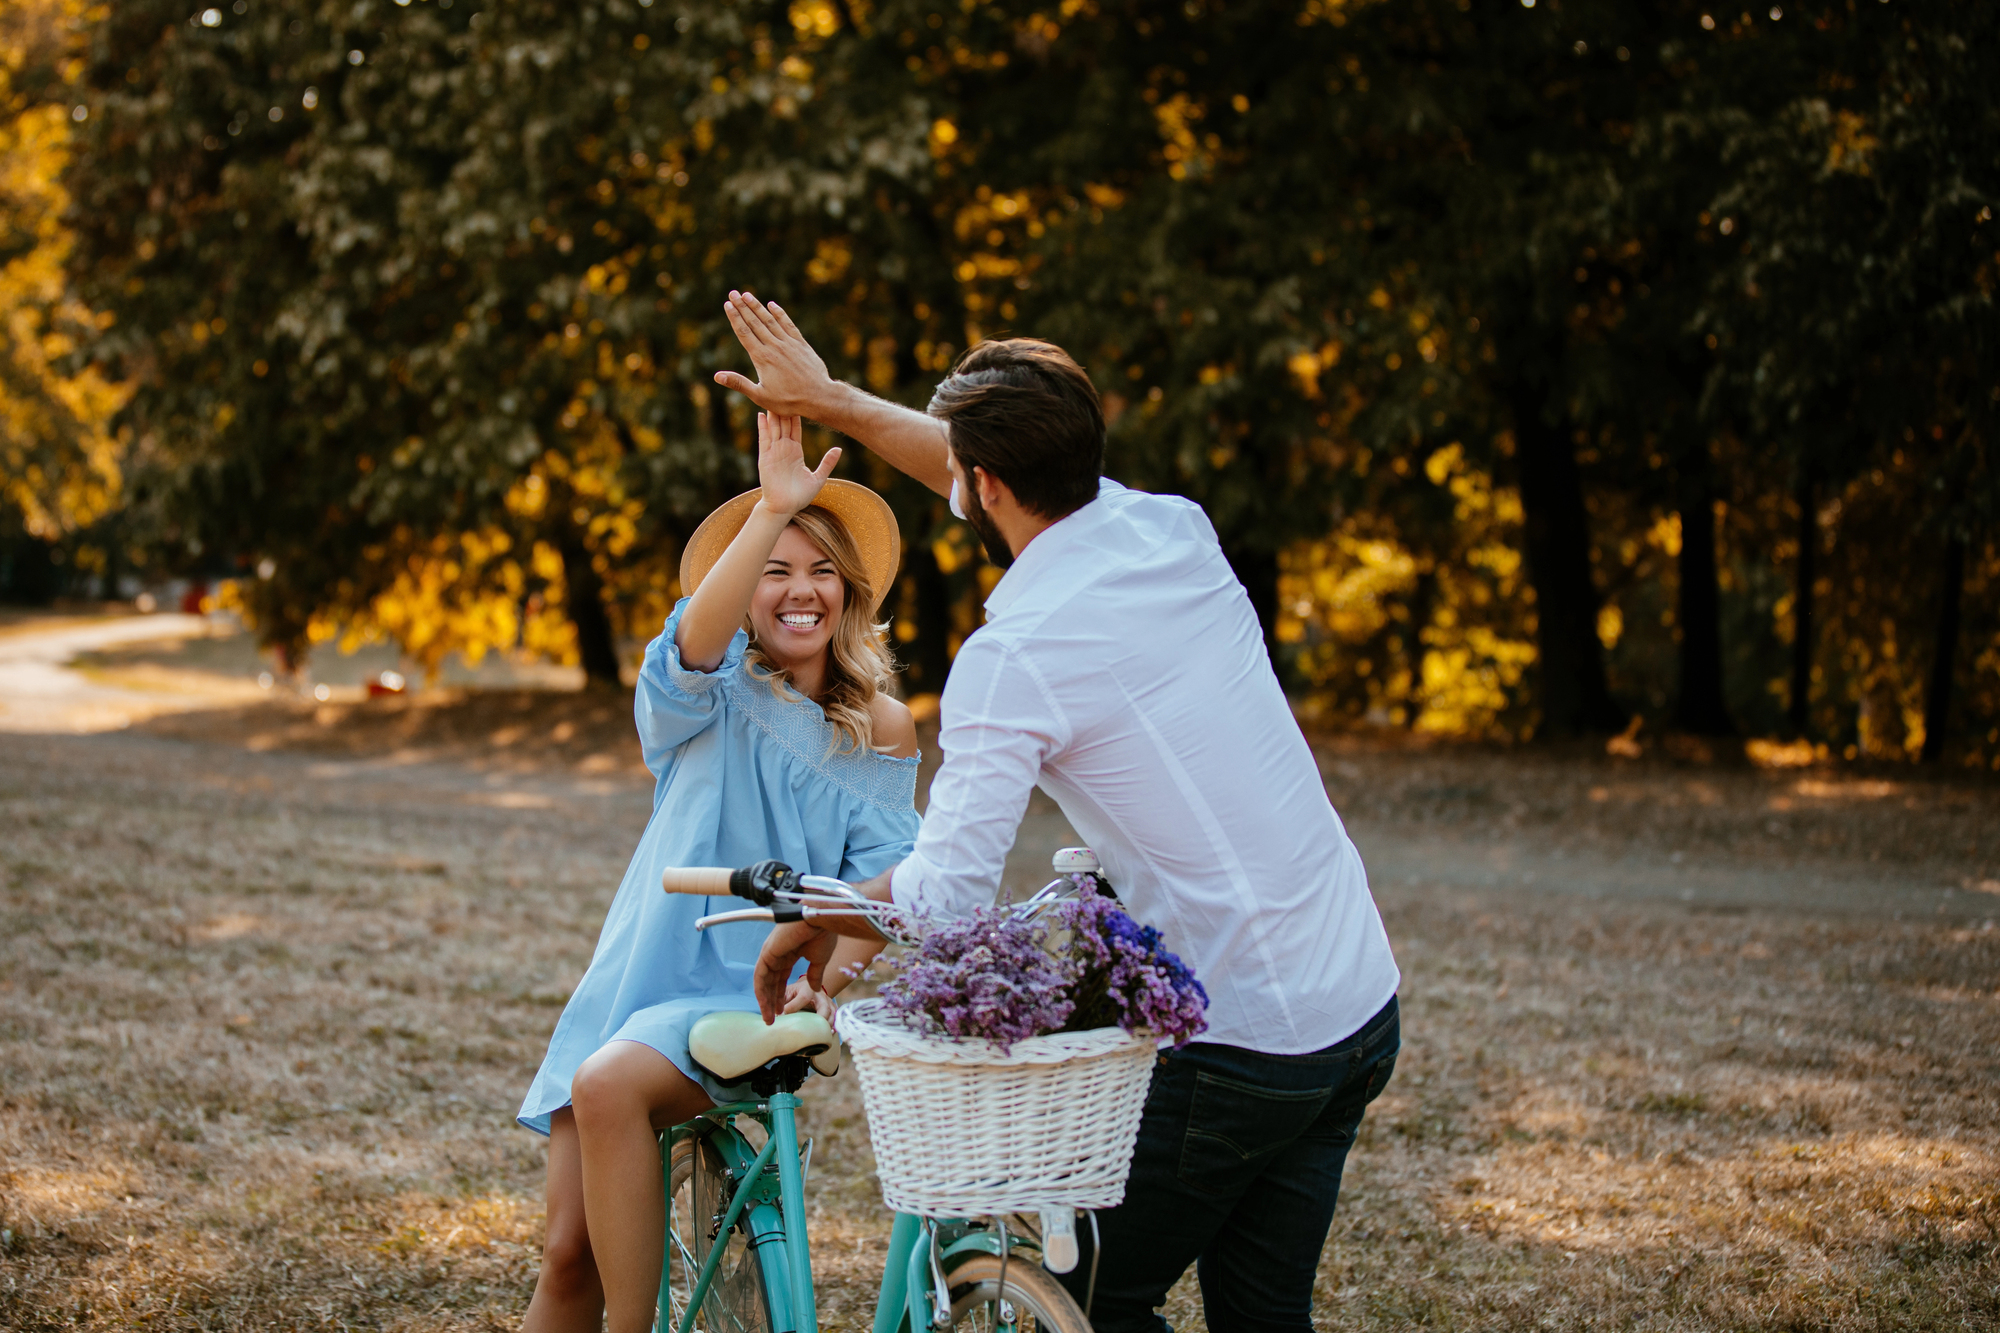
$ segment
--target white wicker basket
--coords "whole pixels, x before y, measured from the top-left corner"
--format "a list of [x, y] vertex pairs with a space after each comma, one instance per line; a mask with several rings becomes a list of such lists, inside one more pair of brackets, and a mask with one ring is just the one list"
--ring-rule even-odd
[[878, 999], [844, 1005], [836, 1019], [859, 1076], [885, 1204], [895, 1211], [934, 1217], [984, 1216], [1052, 1207], [1103, 1208], [1120, 1203], [1155, 1059], [1155, 1044], [1113, 1028], [1027, 1038], [1003, 1053], [993, 1042], [921, 1035]]

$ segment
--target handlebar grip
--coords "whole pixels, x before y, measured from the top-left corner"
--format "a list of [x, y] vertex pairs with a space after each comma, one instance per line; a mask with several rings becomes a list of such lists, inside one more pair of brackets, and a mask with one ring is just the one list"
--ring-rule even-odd
[[727, 896], [732, 893], [731, 878], [736, 872], [728, 868], [704, 867], [674, 868], [670, 867], [662, 873], [662, 887], [668, 894], [686, 894], [712, 896]]

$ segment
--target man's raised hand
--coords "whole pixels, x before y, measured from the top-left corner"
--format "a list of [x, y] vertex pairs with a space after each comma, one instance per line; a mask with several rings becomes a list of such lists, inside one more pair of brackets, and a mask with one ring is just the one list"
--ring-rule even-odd
[[837, 388], [823, 361], [776, 302], [760, 304], [752, 294], [732, 290], [724, 307], [731, 327], [750, 356], [758, 377], [754, 382], [732, 371], [716, 372], [715, 381], [724, 388], [742, 393], [766, 411], [781, 416], [804, 416], [824, 421], [825, 411]]

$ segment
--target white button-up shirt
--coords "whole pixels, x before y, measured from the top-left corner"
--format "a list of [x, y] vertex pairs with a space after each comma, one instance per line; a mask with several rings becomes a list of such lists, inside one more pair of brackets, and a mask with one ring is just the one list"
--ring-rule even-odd
[[1029, 543], [986, 601], [987, 622], [960, 648], [942, 695], [939, 768], [916, 849], [893, 873], [892, 897], [906, 909], [959, 915], [992, 902], [1031, 789], [1041, 784], [1090, 846], [1132, 917], [1157, 928], [1209, 991], [1207, 1039], [1277, 1055], [1315, 1051], [1353, 1034], [1395, 994], [1400, 978], [1359, 856], [1328, 799], [1318, 769], [1271, 668], [1257, 618], [1203, 511], [1187, 500], [1132, 491], [1106, 479], [1096, 500], [1047, 528]]

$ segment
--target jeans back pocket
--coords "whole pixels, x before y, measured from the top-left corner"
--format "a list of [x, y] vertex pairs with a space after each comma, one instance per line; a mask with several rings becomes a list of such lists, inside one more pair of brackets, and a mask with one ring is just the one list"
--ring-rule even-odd
[[1232, 1195], [1260, 1173], [1268, 1157], [1299, 1137], [1312, 1125], [1332, 1096], [1333, 1089], [1279, 1090], [1246, 1083], [1200, 1071], [1189, 1109], [1178, 1174], [1183, 1186], [1212, 1195]]

